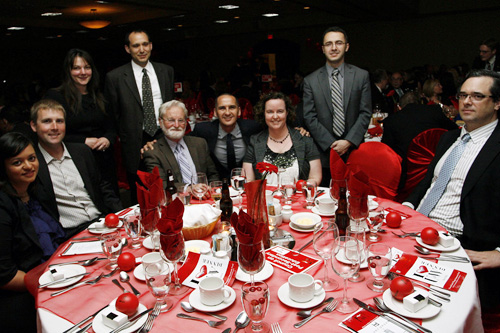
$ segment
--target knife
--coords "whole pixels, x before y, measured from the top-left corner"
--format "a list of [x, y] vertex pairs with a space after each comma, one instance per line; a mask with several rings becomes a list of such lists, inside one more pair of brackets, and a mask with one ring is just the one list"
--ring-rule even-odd
[[[88, 259], [78, 260], [74, 261], [66, 262], [57, 263], [49, 265], [49, 267], [55, 266], [59, 266], [71, 264], [77, 264], [85, 262], [89, 260], [94, 258], [90, 258]], [[108, 258], [97, 258], [96, 261], [105, 260]]]
[[408, 330], [415, 333], [421, 333], [421, 331], [419, 331], [407, 326], [400, 322], [385, 314], [381, 312], [372, 310], [367, 304], [359, 300], [360, 299], [353, 298], [354, 302], [363, 309], [382, 317], [393, 323], [403, 329]]
[[[74, 326], [67, 330], [61, 333], [69, 333], [73, 331], [78, 328], [80, 327], [78, 326], [84, 323], [94, 317], [100, 312], [109, 306], [110, 305], [105, 305], [105, 306], [83, 320], [76, 324]], [[79, 333], [81, 331], [80, 329]]]
[[133, 317], [126, 323], [116, 328], [109, 333], [116, 333], [121, 331], [132, 326], [144, 316], [146, 315], [154, 309], [152, 308], [150, 308]]
[[39, 285], [38, 288], [42, 288], [59, 283], [75, 278], [85, 276], [91, 274], [86, 272], [87, 273], [83, 273], [75, 275], [58, 280], [53, 281], [43, 284]]

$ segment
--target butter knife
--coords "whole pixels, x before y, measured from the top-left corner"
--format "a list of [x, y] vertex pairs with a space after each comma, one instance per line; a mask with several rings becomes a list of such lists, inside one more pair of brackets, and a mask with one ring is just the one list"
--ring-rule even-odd
[[132, 326], [137, 322], [144, 316], [146, 315], [154, 309], [152, 308], [150, 308], [133, 317], [126, 323], [116, 328], [109, 333], [116, 333], [128, 328]]
[[85, 276], [91, 274], [86, 272], [87, 273], [83, 273], [75, 275], [58, 280], [53, 281], [43, 284], [39, 285], [38, 288], [42, 288], [53, 285], [59, 283], [75, 278]]

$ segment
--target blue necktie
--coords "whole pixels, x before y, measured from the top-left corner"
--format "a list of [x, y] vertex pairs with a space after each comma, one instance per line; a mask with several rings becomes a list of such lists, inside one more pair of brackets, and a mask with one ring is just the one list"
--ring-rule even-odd
[[183, 183], [187, 184], [191, 184], [191, 169], [188, 161], [183, 152], [183, 147], [181, 144], [177, 144], [175, 151], [176, 158], [179, 165], [182, 176]]
[[437, 179], [434, 186], [428, 194], [418, 211], [423, 214], [427, 216], [434, 208], [437, 203], [440, 199], [442, 195], [461, 156], [465, 149], [466, 144], [471, 138], [469, 133], [465, 133], [461, 139], [461, 141], [451, 152], [446, 159], [440, 171]]

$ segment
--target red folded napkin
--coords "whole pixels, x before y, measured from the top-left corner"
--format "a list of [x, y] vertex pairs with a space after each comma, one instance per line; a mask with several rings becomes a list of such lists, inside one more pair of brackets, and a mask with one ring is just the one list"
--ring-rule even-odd
[[181, 231], [183, 227], [183, 220], [184, 206], [182, 202], [179, 198], [176, 198], [170, 205], [161, 207], [161, 216], [158, 222], [157, 227], [161, 234], [175, 234]]
[[335, 150], [331, 149], [330, 156], [330, 169], [331, 175], [333, 180], [343, 180], [347, 178], [348, 173], [348, 169], [345, 163], [341, 158], [340, 156]]
[[241, 244], [245, 244], [248, 245], [260, 243], [262, 241], [263, 235], [267, 227], [267, 223], [261, 223], [255, 224], [250, 215], [243, 211], [240, 211], [239, 214], [235, 213], [231, 215], [230, 221], [236, 233], [238, 240]]
[[137, 183], [137, 197], [139, 205], [141, 210], [150, 209], [158, 206], [164, 197], [163, 183], [159, 173], [158, 167], [155, 167], [151, 173], [141, 171], [137, 171], [137, 174], [143, 185]]
[[375, 127], [368, 129], [368, 134], [373, 137], [377, 137], [383, 135], [383, 129], [380, 125], [376, 125]]
[[348, 180], [348, 184], [349, 194], [351, 196], [359, 197], [368, 195], [370, 191], [370, 185], [369, 187], [370, 180], [368, 176], [364, 172], [360, 170], [356, 170], [354, 167], [351, 171], [350, 176]]

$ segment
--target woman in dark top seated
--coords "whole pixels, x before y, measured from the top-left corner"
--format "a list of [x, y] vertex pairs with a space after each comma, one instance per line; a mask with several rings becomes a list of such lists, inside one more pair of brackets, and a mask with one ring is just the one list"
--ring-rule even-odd
[[[285, 174], [296, 179], [315, 180], [318, 185], [322, 178], [322, 170], [320, 156], [312, 138], [300, 134], [299, 130], [290, 127], [295, 119], [294, 109], [289, 98], [280, 92], [273, 92], [261, 98], [254, 108], [256, 120], [260, 122], [266, 129], [259, 133], [252, 136], [243, 161], [243, 166], [248, 182], [261, 177], [256, 168], [257, 163], [263, 161], [273, 164], [283, 169]], [[276, 174], [269, 174], [267, 178], [269, 184], [277, 185]]]
[[36, 199], [31, 196], [39, 165], [35, 151], [31, 142], [22, 134], [13, 132], [0, 136], [0, 285], [0, 326], [4, 332], [36, 332], [36, 312], [33, 297], [27, 292], [24, 280], [26, 272], [48, 259], [57, 248], [65, 235], [61, 225], [45, 212]]

